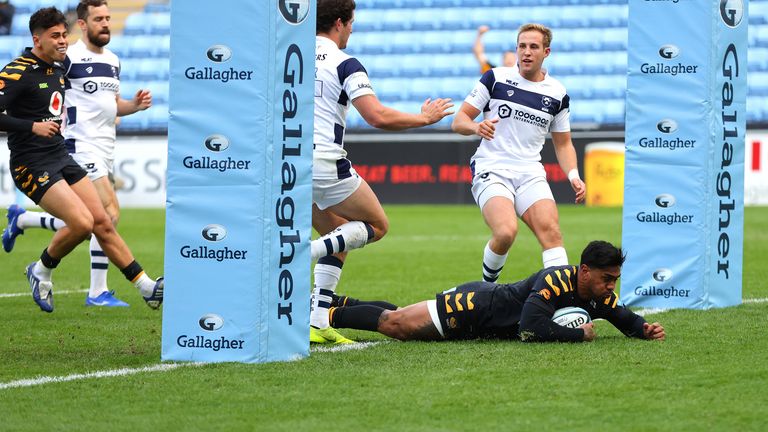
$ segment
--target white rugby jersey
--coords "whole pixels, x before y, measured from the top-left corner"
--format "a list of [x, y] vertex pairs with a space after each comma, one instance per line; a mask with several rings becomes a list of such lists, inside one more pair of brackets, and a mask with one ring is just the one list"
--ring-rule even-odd
[[564, 86], [545, 72], [545, 80], [538, 82], [529, 81], [521, 76], [517, 67], [499, 67], [487, 71], [481, 78], [465, 101], [482, 112], [484, 119], [499, 118], [492, 141], [481, 139], [480, 145], [472, 158], [471, 165], [474, 174], [495, 169], [510, 169], [518, 171], [526, 171], [540, 167], [541, 152], [548, 132], [566, 132], [570, 130], [569, 97]]
[[313, 178], [322, 179], [343, 179], [351, 176], [350, 170], [351, 164], [346, 158], [347, 153], [342, 146], [346, 124], [346, 117], [351, 101], [361, 96], [374, 93], [365, 69], [358, 60], [341, 51], [333, 40], [320, 36], [316, 36], [316, 54], [314, 128]]
[[65, 104], [67, 121], [63, 131], [69, 153], [92, 152], [109, 158], [113, 157], [115, 141], [115, 121], [117, 113], [116, 98], [119, 94], [119, 80], [120, 64], [117, 56], [106, 48], [101, 54], [89, 51], [81, 39], [69, 47], [65, 61]]

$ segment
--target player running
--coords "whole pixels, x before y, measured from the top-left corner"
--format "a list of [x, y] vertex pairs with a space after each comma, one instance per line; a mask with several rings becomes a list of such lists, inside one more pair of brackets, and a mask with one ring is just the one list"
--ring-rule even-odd
[[[83, 168], [94, 185], [104, 207], [113, 224], [117, 225], [119, 218], [119, 205], [113, 185], [113, 173], [116, 117], [132, 114], [151, 107], [151, 95], [147, 90], [139, 90], [131, 101], [119, 98], [119, 82], [120, 64], [117, 56], [105, 47], [111, 39], [110, 14], [106, 0], [82, 0], [77, 7], [78, 24], [82, 33], [82, 38], [68, 48], [64, 66], [66, 93], [65, 103], [67, 123], [63, 133], [67, 149], [78, 164]], [[107, 285], [108, 259], [96, 237], [92, 235], [90, 241], [90, 288], [85, 301], [86, 306], [125, 307], [129, 304], [117, 298]], [[1, 236], [4, 249], [7, 253], [13, 249], [17, 236], [29, 228], [44, 228], [55, 232], [65, 226], [65, 222], [46, 213], [27, 211], [15, 204], [8, 208], [8, 225]]]
[[65, 226], [57, 231], [37, 262], [33, 262], [25, 269], [34, 300], [43, 311], [52, 312], [54, 308], [51, 274], [62, 259], [93, 232], [107, 256], [139, 290], [149, 307], [158, 308], [163, 300], [164, 279], [152, 280], [135, 260], [129, 248], [116, 231], [91, 181], [87, 178], [86, 173], [67, 152], [60, 130], [65, 97], [64, 92], [63, 62], [66, 57], [68, 33], [65, 16], [54, 7], [40, 9], [31, 15], [29, 25], [34, 45], [0, 71], [0, 112], [0, 129], [8, 132], [11, 174], [17, 187], [44, 210], [64, 221]]

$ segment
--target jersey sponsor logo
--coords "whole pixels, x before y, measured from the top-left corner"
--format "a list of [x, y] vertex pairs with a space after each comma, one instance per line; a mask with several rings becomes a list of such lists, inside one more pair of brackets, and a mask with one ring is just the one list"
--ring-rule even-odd
[[550, 300], [551, 298], [551, 293], [549, 289], [544, 288], [539, 291], [539, 294], [547, 300]]
[[40, 89], [47, 89], [49, 87], [48, 84], [49, 83], [40, 83], [38, 84]]
[[285, 21], [292, 25], [301, 24], [306, 19], [309, 14], [310, 6], [309, 0], [278, 0], [278, 8]]
[[53, 75], [54, 71], [54, 69], [52, 68], [47, 68], [45, 74], [46, 75], [48, 76]]
[[88, 81], [83, 84], [83, 88], [84, 92], [91, 94], [92, 94], [98, 90], [98, 85], [93, 81]]
[[512, 110], [509, 106], [505, 104], [501, 104], [498, 109], [498, 114], [500, 118], [507, 118], [511, 116]]
[[520, 121], [542, 127], [543, 128], [548, 128], [550, 120], [540, 116], [528, 112], [520, 109], [514, 109], [514, 119]]
[[49, 104], [49, 112], [55, 116], [60, 116], [62, 112], [63, 106], [63, 97], [61, 93], [57, 91], [52, 93]]
[[92, 74], [93, 72], [93, 68], [92, 66], [88, 66], [85, 70], [89, 73], [87, 74]]

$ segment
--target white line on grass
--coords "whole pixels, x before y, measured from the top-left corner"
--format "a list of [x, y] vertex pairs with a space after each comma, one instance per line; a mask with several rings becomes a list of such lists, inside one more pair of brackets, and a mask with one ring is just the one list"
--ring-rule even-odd
[[65, 376], [51, 377], [46, 376], [20, 380], [3, 383], [0, 383], [0, 390], [23, 387], [27, 387], [45, 384], [65, 382], [84, 379], [97, 378], [117, 377], [149, 372], [166, 372], [180, 367], [189, 366], [200, 366], [206, 363], [167, 363], [165, 364], [160, 364], [139, 368], [126, 368], [93, 372], [80, 374], [74, 374]]
[[[0, 293], [0, 298], [23, 297], [30, 296], [32, 292], [26, 292], [22, 293]], [[69, 294], [84, 293], [90, 291], [86, 289], [80, 290], [70, 290], [58, 291], [54, 290], [54, 295], [64, 295]]]
[[[641, 316], [655, 314], [665, 312], [672, 309], [666, 308], [643, 308], [633, 312]], [[742, 303], [746, 304], [749, 303], [764, 303], [768, 302], [768, 298], [750, 298], [746, 299], [742, 299]]]
[[343, 352], [347, 351], [356, 350], [367, 349], [383, 342], [357, 342], [352, 344], [342, 344], [330, 346], [316, 346], [311, 348], [311, 352]]

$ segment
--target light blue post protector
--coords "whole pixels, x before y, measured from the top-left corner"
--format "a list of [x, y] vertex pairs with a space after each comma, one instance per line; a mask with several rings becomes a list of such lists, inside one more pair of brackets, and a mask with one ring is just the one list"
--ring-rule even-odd
[[162, 360], [217, 362], [260, 362], [290, 360], [309, 355], [309, 318], [311, 214], [315, 2], [311, 0], [244, 1], [228, 0], [186, 0], [172, 2], [170, 109], [168, 158], [165, 269], [166, 282], [162, 331]]
[[740, 0], [629, 0], [629, 33], [624, 207], [623, 212], [623, 248], [629, 255], [622, 271], [621, 301], [630, 306], [704, 309], [741, 304], [743, 244], [743, 168], [746, 123], [747, 23], [747, 2]]

